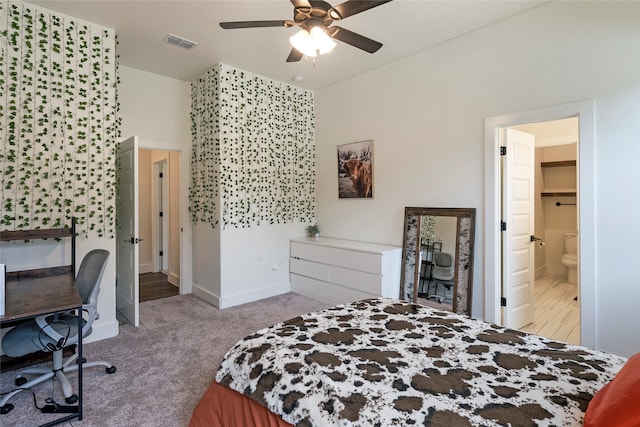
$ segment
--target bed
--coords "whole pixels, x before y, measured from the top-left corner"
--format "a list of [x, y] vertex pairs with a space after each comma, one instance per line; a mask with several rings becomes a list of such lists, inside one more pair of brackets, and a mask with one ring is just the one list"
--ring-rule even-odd
[[237, 343], [225, 356], [213, 382], [196, 407], [191, 418], [190, 427], [211, 426], [336, 426], [340, 425], [371, 426], [441, 425], [445, 426], [530, 425], [581, 426], [589, 403], [597, 392], [611, 382], [628, 360], [622, 357], [501, 327], [464, 316], [408, 302], [381, 298], [360, 301], [306, 314], [254, 333]]

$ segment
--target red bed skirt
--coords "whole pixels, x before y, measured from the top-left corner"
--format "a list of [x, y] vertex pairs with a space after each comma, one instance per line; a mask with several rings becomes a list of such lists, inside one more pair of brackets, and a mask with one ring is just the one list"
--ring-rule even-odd
[[286, 422], [280, 417], [246, 396], [213, 381], [195, 408], [190, 420], [189, 427], [229, 427], [233, 426], [252, 427], [293, 427], [293, 425]]

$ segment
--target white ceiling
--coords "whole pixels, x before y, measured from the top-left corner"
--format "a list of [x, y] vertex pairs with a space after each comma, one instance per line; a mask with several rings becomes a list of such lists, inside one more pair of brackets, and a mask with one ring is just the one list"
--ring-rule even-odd
[[[383, 43], [383, 47], [376, 53], [370, 54], [340, 42], [332, 52], [317, 59], [315, 65], [310, 62], [288, 63], [284, 62], [291, 48], [288, 39], [298, 28], [266, 28], [223, 30], [218, 24], [222, 21], [267, 20], [293, 19], [293, 5], [287, 0], [190, 1], [186, 0], [158, 1], [75, 0], [71, 1], [43, 0], [26, 0], [31, 3], [81, 19], [115, 29], [119, 39], [118, 51], [120, 64], [170, 77], [190, 81], [219, 62], [267, 77], [313, 90], [321, 88], [379, 67], [474, 30], [540, 5], [546, 1], [514, 0], [507, 1], [463, 0], [432, 1], [428, 0], [395, 0], [341, 21], [340, 26]], [[189, 51], [162, 41], [169, 32], [200, 44]], [[297, 75], [303, 79], [294, 80]]]
[[551, 121], [532, 123], [514, 126], [515, 129], [535, 135], [536, 143], [536, 147], [542, 147], [569, 144], [577, 144], [579, 135], [579, 120], [577, 116], [569, 118]]

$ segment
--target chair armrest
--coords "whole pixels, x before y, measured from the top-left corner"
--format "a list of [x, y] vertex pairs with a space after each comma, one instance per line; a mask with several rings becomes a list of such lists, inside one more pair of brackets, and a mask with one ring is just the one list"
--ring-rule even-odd
[[85, 319], [85, 323], [82, 330], [82, 336], [85, 337], [91, 328], [94, 321], [99, 317], [97, 311], [96, 306], [91, 304], [85, 304], [82, 308], [83, 313], [87, 313], [87, 318]]
[[47, 317], [51, 317], [51, 313], [47, 315], [43, 315], [37, 316], [35, 320], [38, 326], [42, 331], [50, 337], [57, 342], [61, 339], [67, 340], [68, 336], [62, 335], [57, 332], [54, 328], [52, 328], [47, 320]]

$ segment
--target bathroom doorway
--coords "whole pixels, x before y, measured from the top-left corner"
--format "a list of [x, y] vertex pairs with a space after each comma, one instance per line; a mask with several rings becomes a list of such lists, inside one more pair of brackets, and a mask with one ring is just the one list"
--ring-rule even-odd
[[578, 212], [577, 193], [577, 171], [579, 123], [578, 116], [564, 119], [524, 124], [508, 128], [532, 135], [535, 141], [533, 169], [534, 189], [532, 210], [533, 214], [533, 237], [535, 241], [531, 242], [533, 255], [532, 321], [520, 329], [550, 338], [575, 344], [580, 344], [580, 305], [578, 301], [580, 290], [578, 274], [579, 255], [577, 249]]

